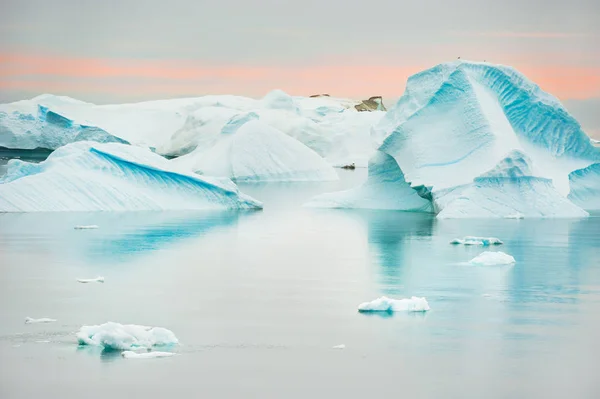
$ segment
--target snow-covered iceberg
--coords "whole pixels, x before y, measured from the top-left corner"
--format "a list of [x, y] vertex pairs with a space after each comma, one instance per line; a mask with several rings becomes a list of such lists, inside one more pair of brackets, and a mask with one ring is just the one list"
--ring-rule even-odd
[[313, 198], [304, 205], [310, 207], [335, 208], [356, 208], [398, 210], [420, 212], [432, 212], [433, 208], [430, 200], [404, 180], [404, 176], [393, 157], [379, 151], [371, 160], [369, 166], [369, 176], [364, 185], [340, 192], [321, 194]]
[[231, 181], [204, 177], [179, 170], [167, 160], [145, 149], [116, 143], [103, 144], [87, 142], [80, 142], [61, 147], [50, 155], [46, 161], [36, 164], [11, 159], [6, 175], [0, 178], [0, 212], [73, 211], [125, 211], [160, 210], [237, 209], [262, 208], [259, 202], [241, 193]]
[[570, 187], [570, 191], [568, 197], [573, 203], [588, 211], [600, 211], [600, 163], [595, 163], [585, 168], [574, 171], [569, 175]]
[[86, 326], [82, 326], [77, 334], [78, 343], [81, 345], [100, 346], [109, 350], [132, 350], [142, 348], [151, 348], [178, 344], [178, 340], [173, 332], [165, 328], [136, 325], [125, 325], [113, 322], [108, 322], [100, 325]]
[[172, 161], [179, 165], [187, 165], [192, 171], [205, 175], [230, 178], [238, 182], [279, 181], [330, 181], [338, 179], [337, 173], [325, 160], [312, 150], [301, 143], [270, 126], [260, 121], [255, 113], [250, 113], [242, 117], [236, 116], [225, 125], [222, 131], [220, 140], [212, 148], [202, 151], [198, 150]]
[[493, 237], [485, 237], [469, 236], [465, 236], [463, 239], [457, 238], [451, 241], [450, 244], [457, 245], [463, 245], [470, 246], [468, 245], [482, 246], [501, 245], [504, 243], [500, 239]]
[[437, 218], [511, 217], [516, 214], [525, 215], [529, 217], [586, 217], [588, 213], [574, 204], [556, 190], [550, 179], [536, 177], [528, 157], [520, 151], [513, 151], [495, 167], [474, 180], [473, 183], [446, 190], [441, 190], [435, 193], [435, 203], [440, 211]]
[[488, 266], [495, 265], [505, 265], [512, 264], [516, 263], [515, 258], [503, 252], [497, 252], [485, 251], [476, 257], [472, 259], [469, 263], [476, 265]]
[[[484, 63], [458, 61], [439, 65], [410, 77], [403, 96], [372, 129], [372, 139], [379, 144], [378, 149], [395, 160], [404, 177], [399, 185], [425, 188], [434, 203], [434, 209], [439, 217], [508, 217], [518, 214], [528, 217], [580, 217], [588, 214], [566, 198], [570, 188], [569, 173], [600, 161], [600, 149], [593, 146], [579, 124], [565, 109], [559, 101], [512, 68]], [[344, 198], [345, 203], [359, 202], [360, 198], [382, 196], [382, 207], [389, 202], [386, 196], [370, 192], [375, 185], [368, 182], [361, 189]]]
[[383, 296], [372, 301], [363, 303], [358, 306], [358, 312], [421, 312], [431, 310], [425, 297], [414, 297], [403, 299], [394, 299]]

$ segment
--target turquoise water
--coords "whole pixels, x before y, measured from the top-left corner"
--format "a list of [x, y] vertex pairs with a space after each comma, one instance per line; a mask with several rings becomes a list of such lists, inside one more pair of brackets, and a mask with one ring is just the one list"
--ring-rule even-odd
[[[280, 398], [334, 397], [361, 398], [381, 395], [418, 398], [600, 398], [600, 380], [596, 377], [600, 346], [600, 217], [578, 220], [436, 220], [428, 216], [403, 213], [306, 209], [299, 206], [313, 194], [355, 185], [365, 178], [365, 172], [343, 172], [341, 183], [242, 186], [242, 190], [265, 202], [265, 211], [238, 213], [140, 213], [2, 214], [0, 218], [0, 398], [52, 397], [73, 398], [139, 397]], [[99, 324], [107, 321], [169, 327], [180, 339], [179, 356], [164, 359], [126, 360], [116, 354], [78, 348], [74, 334], [82, 324]], [[506, 244], [492, 249], [512, 254], [518, 262], [513, 266], [479, 267], [466, 264], [484, 249], [449, 245], [449, 240], [467, 235], [496, 236]], [[425, 296], [433, 310], [425, 314], [364, 315], [357, 312], [358, 304], [383, 295], [396, 297]], [[24, 317], [55, 317], [56, 324], [24, 325]], [[77, 284], [75, 278], [106, 277], [106, 284]], [[73, 230], [73, 225], [98, 224], [99, 230]], [[331, 349], [345, 343], [345, 350]]]

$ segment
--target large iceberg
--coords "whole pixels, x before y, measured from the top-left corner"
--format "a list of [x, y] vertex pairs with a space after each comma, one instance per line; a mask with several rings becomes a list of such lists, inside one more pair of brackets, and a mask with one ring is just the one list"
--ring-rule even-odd
[[7, 174], [0, 179], [0, 212], [71, 211], [125, 211], [160, 210], [238, 209], [261, 208], [261, 203], [239, 192], [236, 185], [228, 180], [204, 177], [177, 169], [172, 163], [146, 149], [115, 143], [103, 144], [88, 142], [78, 142], [62, 147], [52, 153], [46, 161], [37, 164], [14, 160], [9, 161]]
[[100, 325], [82, 326], [76, 335], [78, 340], [79, 345], [99, 346], [109, 350], [129, 350], [141, 348], [149, 349], [156, 347], [175, 345], [179, 343], [178, 339], [173, 332], [165, 328], [159, 327], [151, 327], [139, 325], [125, 325], [113, 322], [108, 322]]
[[[575, 119], [568, 113], [557, 99], [546, 93], [513, 68], [483, 63], [457, 61], [440, 65], [410, 77], [404, 94], [397, 103], [372, 129], [372, 138], [379, 146], [379, 151], [395, 159], [404, 177], [400, 185], [405, 186], [408, 180], [413, 188], [427, 188], [439, 217], [508, 217], [518, 214], [528, 217], [577, 217], [587, 215], [584, 211], [566, 198], [570, 188], [569, 173], [600, 161], [600, 149], [594, 147]], [[377, 187], [368, 181], [361, 190], [356, 190], [352, 199], [346, 197], [345, 202], [361, 202], [363, 198], [375, 198], [370, 187]], [[371, 164], [385, 162], [378, 155]], [[398, 204], [397, 210], [407, 208], [402, 204]], [[577, 188], [571, 190], [575, 197]]]
[[325, 160], [312, 150], [301, 143], [259, 120], [257, 114], [250, 113], [242, 116], [236, 115], [223, 127], [220, 140], [212, 147], [203, 151], [198, 149], [192, 153], [179, 158], [172, 162], [181, 165], [188, 165], [192, 171], [205, 175], [230, 178], [238, 182], [279, 181], [329, 181], [338, 179], [337, 173]]
[[433, 212], [433, 207], [431, 201], [409, 185], [405, 180], [403, 174], [394, 158], [382, 152], [378, 152], [372, 159], [369, 165], [369, 177], [364, 185], [341, 192], [322, 194], [312, 198], [305, 206], [310, 207], [337, 208], [355, 208], [397, 210], [420, 212]]

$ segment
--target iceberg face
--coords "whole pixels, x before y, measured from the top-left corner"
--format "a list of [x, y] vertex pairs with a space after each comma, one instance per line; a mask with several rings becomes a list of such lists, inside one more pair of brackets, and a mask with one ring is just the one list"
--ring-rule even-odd
[[159, 327], [150, 327], [138, 325], [125, 325], [112, 322], [108, 322], [100, 325], [86, 326], [82, 326], [77, 334], [78, 343], [81, 345], [100, 346], [108, 350], [130, 350], [142, 348], [149, 348], [173, 345], [177, 345], [179, 342], [173, 332], [167, 329]]
[[486, 251], [474, 258], [469, 262], [470, 264], [484, 266], [501, 265], [505, 265], [512, 264], [516, 263], [514, 257], [503, 252], [494, 252]]
[[193, 171], [206, 175], [230, 178], [236, 181], [252, 182], [267, 181], [329, 181], [338, 179], [337, 173], [329, 164], [313, 151], [301, 143], [279, 131], [261, 122], [256, 114], [251, 113], [241, 117], [237, 116], [224, 127], [221, 140], [213, 147], [199, 153], [195, 152], [174, 161], [178, 165], [188, 164]]
[[433, 207], [431, 201], [423, 197], [404, 180], [404, 176], [395, 160], [390, 156], [382, 152], [377, 152], [370, 161], [368, 179], [362, 186], [348, 190], [340, 192], [322, 194], [312, 198], [305, 206], [327, 208], [355, 208], [376, 209], [397, 210], [417, 212], [433, 212]]
[[123, 211], [158, 210], [237, 209], [261, 208], [261, 203], [239, 192], [233, 183], [199, 176], [176, 169], [169, 161], [145, 149], [121, 144], [102, 144], [87, 142], [80, 142], [61, 147], [50, 155], [46, 161], [36, 164], [13, 160], [9, 161], [8, 172], [0, 180], [0, 212], [73, 211]]
[[436, 206], [442, 210], [438, 213], [437, 218], [497, 217], [511, 218], [517, 215], [532, 217], [583, 217], [588, 216], [587, 212], [577, 206], [557, 192], [549, 179], [532, 176], [532, 168], [529, 158], [519, 151], [513, 151], [490, 171], [475, 179], [473, 183], [446, 191], [440, 191], [434, 194]]
[[468, 246], [471, 245], [486, 246], [497, 245], [501, 245], [504, 243], [500, 239], [493, 237], [485, 237], [467, 236], [461, 239], [458, 238], [451, 241], [450, 244], [457, 245], [464, 245]]
[[588, 211], [600, 211], [600, 163], [595, 163], [586, 168], [574, 171], [569, 175], [570, 191], [568, 198], [575, 204]]
[[358, 306], [358, 312], [422, 312], [431, 310], [426, 299], [426, 298], [414, 296], [409, 299], [400, 299], [400, 300], [389, 298], [384, 296], [372, 301], [363, 303]]

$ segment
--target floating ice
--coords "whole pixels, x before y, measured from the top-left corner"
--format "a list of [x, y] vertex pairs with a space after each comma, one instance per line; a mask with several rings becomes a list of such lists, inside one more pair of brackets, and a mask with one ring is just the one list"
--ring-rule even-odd
[[512, 264], [516, 263], [515, 258], [503, 252], [495, 252], [485, 251], [476, 257], [472, 259], [469, 263], [476, 265], [488, 266], [495, 265], [503, 265]]
[[416, 297], [414, 296], [409, 299], [392, 299], [384, 296], [372, 301], [360, 304], [358, 307], [359, 312], [421, 312], [431, 310], [425, 297]]
[[25, 320], [25, 324], [45, 323], [46, 323], [56, 322], [57, 320], [56, 319], [46, 318], [39, 318], [37, 319], [29, 317], [26, 317]]
[[6, 175], [0, 178], [0, 212], [73, 211], [110, 211], [236, 209], [262, 208], [259, 202], [241, 193], [231, 181], [218, 180], [179, 170], [167, 160], [145, 149], [121, 144], [102, 144], [87, 142], [68, 144], [53, 152], [46, 161], [38, 164], [28, 163], [11, 159]]
[[100, 228], [96, 225], [77, 225], [79, 226], [75, 226], [74, 229], [79, 230], [96, 229]]
[[332, 349], [345, 349], [346, 347], [346, 345], [345, 344], [341, 344], [339, 345], [333, 346]]
[[524, 215], [519, 213], [515, 213], [513, 214], [509, 214], [503, 217], [506, 219], [523, 219], [524, 217]]
[[100, 276], [97, 276], [99, 277], [88, 279], [78, 279], [76, 280], [80, 283], [94, 283], [92, 282], [104, 283], [105, 281], [104, 277]]
[[484, 246], [497, 245], [501, 245], [504, 243], [500, 239], [493, 237], [485, 237], [467, 236], [461, 239], [457, 238], [451, 241], [450, 244], [459, 245], [475, 245]]
[[171, 330], [159, 327], [150, 327], [138, 325], [124, 325], [112, 322], [108, 322], [101, 325], [87, 326], [82, 326], [77, 334], [77, 338], [80, 345], [102, 346], [106, 349], [119, 350], [130, 350], [138, 348], [149, 348], [172, 345], [178, 344], [178, 340]]
[[169, 352], [156, 351], [146, 352], [140, 353], [132, 351], [123, 351], [121, 353], [122, 357], [129, 359], [145, 359], [154, 358], [171, 357], [175, 355], [175, 353]]

